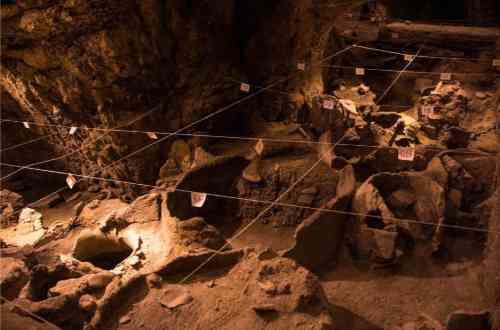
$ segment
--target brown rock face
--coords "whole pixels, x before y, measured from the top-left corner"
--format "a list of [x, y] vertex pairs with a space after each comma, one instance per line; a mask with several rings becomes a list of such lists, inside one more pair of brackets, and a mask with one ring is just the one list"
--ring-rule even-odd
[[[326, 47], [339, 48], [330, 38], [335, 10], [323, 11], [321, 5], [308, 0], [294, 1], [278, 1], [271, 6], [263, 0], [247, 4], [231, 0], [214, 3], [192, 3], [181, 0], [169, 1], [168, 5], [160, 1], [68, 1], [56, 0], [48, 2], [19, 1], [15, 4], [2, 5], [2, 69], [0, 84], [3, 93], [10, 96], [2, 99], [2, 107], [10, 101], [11, 114], [15, 119], [33, 121], [42, 124], [91, 127], [110, 127], [122, 126], [126, 129], [166, 131], [175, 130], [240, 98], [238, 88], [228, 77], [264, 83], [296, 72], [297, 61], [316, 62], [327, 54]], [[100, 176], [125, 178], [153, 182], [167, 155], [168, 145], [157, 144], [120, 163], [112, 163], [152, 142], [145, 134], [109, 133], [80, 129], [71, 136], [66, 127], [31, 127], [37, 135], [49, 135], [45, 141], [54, 148], [44, 155], [35, 147], [30, 147], [36, 160], [71, 154], [61, 158], [61, 166], [74, 171]], [[279, 87], [292, 90], [307, 87], [302, 91], [285, 97], [268, 94], [256, 98], [253, 104], [239, 106], [197, 126], [208, 131], [226, 131], [247, 125], [242, 115], [255, 108], [269, 120], [291, 116], [304, 107], [310, 91], [323, 89], [320, 66], [299, 74], [287, 84]], [[130, 121], [144, 114], [148, 115], [127, 127]], [[15, 132], [10, 139], [20, 134]]]

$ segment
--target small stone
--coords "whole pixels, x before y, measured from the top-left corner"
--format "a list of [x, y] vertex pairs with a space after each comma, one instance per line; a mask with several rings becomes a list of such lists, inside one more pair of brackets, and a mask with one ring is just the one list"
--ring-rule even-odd
[[261, 289], [266, 293], [269, 295], [274, 295], [276, 292], [276, 287], [273, 282], [269, 281], [260, 282], [259, 280], [258, 284]]
[[122, 317], [121, 317], [119, 321], [120, 324], [126, 324], [130, 322], [131, 320], [131, 318], [127, 315]]
[[486, 93], [480, 92], [476, 92], [475, 95], [475, 97], [482, 100], [482, 99], [486, 99], [487, 97]]
[[460, 208], [462, 204], [462, 196], [463, 196], [461, 191], [453, 188], [449, 190], [448, 195], [449, 200], [450, 200], [455, 208], [460, 209]]
[[162, 277], [157, 274], [154, 273], [147, 275], [146, 280], [149, 288], [160, 288], [162, 283]]
[[101, 201], [96, 199], [94, 200], [93, 200], [87, 204], [88, 208], [91, 209], [96, 209], [99, 205]]
[[96, 301], [94, 297], [88, 294], [85, 294], [81, 296], [79, 300], [79, 307], [84, 311], [89, 312], [91, 313], [95, 311], [96, 307]]
[[137, 268], [141, 265], [141, 261], [139, 257], [135, 255], [129, 258], [128, 262], [132, 267]]
[[100, 185], [96, 184], [89, 186], [87, 190], [90, 192], [95, 193], [95, 192], [99, 192], [101, 189]]
[[252, 183], [258, 183], [262, 181], [262, 178], [259, 172], [259, 162], [257, 159], [253, 161], [243, 170], [243, 175], [242, 175], [244, 179]]
[[187, 289], [183, 288], [176, 287], [174, 288], [170, 288], [165, 290], [161, 297], [159, 301], [161, 305], [170, 309], [173, 309], [180, 306], [190, 303], [193, 299], [193, 298]]

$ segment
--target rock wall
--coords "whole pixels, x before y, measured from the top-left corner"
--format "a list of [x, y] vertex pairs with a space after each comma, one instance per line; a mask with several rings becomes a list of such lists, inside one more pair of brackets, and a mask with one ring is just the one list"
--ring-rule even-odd
[[[485, 295], [487, 300], [492, 307], [493, 324], [492, 329], [495, 330], [500, 330], [500, 234], [498, 234], [500, 231], [500, 191], [498, 184], [500, 181], [500, 151], [497, 155], [497, 161], [496, 180], [497, 188], [496, 193], [493, 199], [493, 209], [489, 224], [488, 254], [485, 263], [485, 269], [483, 285]], [[497, 79], [497, 91], [496, 95], [497, 111], [497, 123], [500, 119], [500, 79]], [[497, 57], [500, 56], [500, 38], [497, 42]], [[497, 125], [497, 138], [500, 142], [500, 130]]]
[[[296, 61], [315, 61], [338, 45], [329, 43], [333, 16], [339, 9], [324, 7], [327, 1], [302, 0], [293, 2], [281, 0], [246, 3], [230, 0], [216, 2], [175, 0], [118, 1], [76, 0], [19, 0], [16, 4], [2, 5], [2, 28], [3, 34], [0, 85], [2, 92], [8, 93], [19, 107], [19, 118], [45, 124], [94, 127], [112, 127], [123, 125], [158, 105], [159, 109], [132, 125], [127, 129], [170, 131], [175, 130], [241, 97], [238, 87], [227, 78], [237, 78], [263, 84], [296, 71]], [[73, 171], [145, 182], [153, 182], [167, 154], [170, 141], [155, 146], [112, 167], [108, 164], [152, 142], [145, 134], [110, 133], [96, 143], [102, 132], [80, 130], [70, 137], [67, 128], [46, 127], [37, 129], [38, 134], [52, 134], [48, 141], [53, 147], [53, 154], [59, 156], [78, 148], [84, 149], [64, 159], [65, 168]], [[322, 89], [321, 70], [317, 68], [278, 88], [296, 90], [296, 95], [278, 99], [269, 93], [200, 125], [194, 129], [209, 131], [225, 131], [229, 128], [237, 128], [241, 131], [246, 113], [260, 111], [265, 114], [278, 107], [267, 119], [274, 120], [283, 115], [283, 109], [303, 107], [310, 89]]]

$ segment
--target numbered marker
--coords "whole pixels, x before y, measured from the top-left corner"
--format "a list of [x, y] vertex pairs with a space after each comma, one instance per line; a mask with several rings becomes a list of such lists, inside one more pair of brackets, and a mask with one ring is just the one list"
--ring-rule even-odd
[[74, 126], [70, 128], [69, 133], [71, 135], [72, 135], [77, 131], [77, 127], [74, 127]]
[[441, 73], [440, 79], [444, 81], [446, 81], [451, 80], [451, 73]]
[[151, 132], [147, 132], [148, 137], [154, 140], [157, 140], [158, 138], [159, 137], [155, 134], [157, 133]]
[[68, 175], [66, 179], [66, 182], [70, 189], [74, 189], [73, 188], [77, 182], [77, 179], [72, 175]]
[[493, 62], [493, 66], [500, 67], [500, 59], [494, 59]]
[[262, 155], [262, 154], [264, 150], [264, 144], [262, 140], [263, 139], [259, 139], [257, 143], [254, 148], [256, 152], [259, 156]]
[[306, 66], [304, 62], [299, 62], [297, 65], [297, 69], [303, 71], [305, 71], [305, 68]]
[[28, 122], [23, 122], [24, 127], [28, 129], [30, 128], [30, 126]]
[[404, 55], [404, 57], [405, 61], [410, 62], [414, 60], [415, 58], [415, 56], [413, 55], [408, 54]]
[[365, 69], [363, 68], [356, 68], [355, 70], [355, 74], [361, 76], [365, 75]]
[[207, 197], [207, 193], [191, 192], [191, 205], [194, 207], [199, 208], [203, 207]]
[[248, 93], [250, 90], [250, 85], [246, 83], [241, 83], [240, 88], [241, 91], [244, 92]]
[[398, 148], [398, 158], [399, 160], [408, 161], [413, 161], [415, 157], [415, 150], [414, 148], [404, 147], [400, 147], [402, 148]]
[[333, 110], [334, 108], [334, 104], [333, 100], [327, 99], [323, 101], [323, 107], [324, 109]]

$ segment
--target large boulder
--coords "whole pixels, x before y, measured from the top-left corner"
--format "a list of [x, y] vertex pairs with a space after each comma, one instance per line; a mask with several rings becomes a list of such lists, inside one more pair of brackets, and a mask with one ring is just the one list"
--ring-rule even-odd
[[319, 210], [315, 212], [310, 216], [295, 230], [294, 243], [292, 247], [283, 253], [283, 256], [290, 258], [308, 269], [315, 271], [335, 258], [343, 240], [345, 223], [349, 216], [341, 212], [347, 210], [356, 186], [356, 181], [353, 168], [349, 166], [340, 172], [337, 187], [336, 197], [332, 199], [321, 207], [324, 211]]
[[161, 197], [159, 193], [151, 193], [138, 198], [120, 214], [120, 217], [128, 223], [142, 223], [154, 221], [159, 221], [161, 216]]
[[[351, 228], [353, 237], [353, 243], [358, 248], [358, 252], [364, 255], [372, 255], [374, 251], [382, 252], [380, 242], [392, 242], [394, 238], [392, 232], [398, 232], [406, 234], [415, 240], [430, 241], [436, 250], [440, 247], [442, 232], [441, 225], [444, 221], [446, 208], [446, 194], [444, 188], [424, 173], [404, 172], [399, 174], [381, 173], [370, 177], [357, 191], [353, 200], [353, 212], [357, 214]], [[385, 230], [390, 232], [385, 235], [379, 232], [367, 229]], [[367, 237], [374, 244], [367, 244]], [[388, 235], [392, 237], [389, 241], [385, 239]], [[380, 256], [386, 253], [376, 253]], [[389, 250], [395, 250], [391, 246]]]
[[0, 192], [0, 225], [3, 226], [7, 225], [13, 222], [15, 218], [14, 217], [14, 213], [19, 210], [24, 206], [25, 202], [22, 196], [16, 193], [6, 189], [2, 189]]
[[18, 296], [21, 290], [28, 281], [29, 279], [29, 271], [22, 260], [14, 258], [8, 257], [3, 256], [0, 260], [0, 291], [2, 292], [2, 296], [9, 300], [13, 299]]
[[168, 208], [171, 215], [182, 220], [190, 219], [199, 216], [205, 218], [210, 223], [220, 221], [220, 219], [213, 219], [217, 215], [222, 216], [225, 209], [230, 203], [225, 199], [218, 198], [208, 195], [204, 204], [200, 207], [193, 207], [191, 199], [191, 192], [225, 195], [230, 195], [237, 178], [241, 177], [243, 169], [249, 164], [248, 160], [240, 156], [235, 156], [231, 157], [218, 157], [203, 165], [191, 169], [184, 175], [176, 186], [175, 191], [168, 193]]

